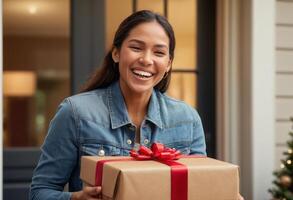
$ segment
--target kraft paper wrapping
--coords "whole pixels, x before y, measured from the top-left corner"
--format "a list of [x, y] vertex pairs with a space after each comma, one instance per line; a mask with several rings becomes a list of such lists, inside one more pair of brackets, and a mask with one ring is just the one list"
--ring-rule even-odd
[[[103, 170], [102, 190], [103, 194], [103, 199], [108, 200], [167, 200], [171, 199], [171, 194], [170, 167], [159, 162], [153, 161], [135, 161], [117, 161], [105, 163]], [[239, 192], [239, 177], [238, 166], [228, 163], [210, 158], [182, 158], [176, 161], [187, 166], [188, 170], [188, 200], [237, 200], [237, 196]], [[96, 164], [99, 160], [124, 158], [126, 157], [111, 157], [83, 156], [81, 163], [81, 178], [87, 185], [95, 185], [95, 176]]]

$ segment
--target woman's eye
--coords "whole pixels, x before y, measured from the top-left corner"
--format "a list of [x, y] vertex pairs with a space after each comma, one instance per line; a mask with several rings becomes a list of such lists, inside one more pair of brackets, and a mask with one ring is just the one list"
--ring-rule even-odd
[[164, 56], [165, 54], [165, 52], [157, 51], [154, 53], [159, 56]]
[[142, 49], [140, 47], [132, 46], [130, 46], [131, 49], [135, 51], [140, 51]]

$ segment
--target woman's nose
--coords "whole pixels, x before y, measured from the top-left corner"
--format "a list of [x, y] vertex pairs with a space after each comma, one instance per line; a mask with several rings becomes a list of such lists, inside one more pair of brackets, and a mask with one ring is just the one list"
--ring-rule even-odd
[[153, 61], [152, 56], [150, 52], [146, 52], [139, 58], [139, 62], [145, 66], [148, 66], [153, 64]]

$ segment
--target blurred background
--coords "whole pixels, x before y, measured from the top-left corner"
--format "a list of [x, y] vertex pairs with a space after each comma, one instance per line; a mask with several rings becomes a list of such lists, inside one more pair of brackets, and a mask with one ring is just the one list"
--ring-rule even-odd
[[95, 69], [100, 66], [105, 53], [109, 50], [115, 31], [122, 20], [133, 12], [144, 9], [150, 9], [167, 17], [175, 30], [176, 42], [175, 60], [173, 64], [171, 85], [167, 93], [172, 97], [183, 100], [198, 110], [204, 124], [208, 156], [234, 163], [240, 165], [241, 183], [241, 193], [248, 199], [269, 199], [267, 190], [271, 185], [273, 170], [280, 168], [280, 161], [283, 157], [282, 152], [287, 150], [286, 143], [289, 139], [288, 133], [292, 125], [289, 119], [293, 114], [293, 0], [249, 0], [245, 1], [215, 0], [3, 0], [3, 105], [4, 199], [27, 199], [28, 191], [33, 169], [38, 161], [41, 146], [46, 136], [48, 126], [58, 106], [65, 97], [76, 94]]

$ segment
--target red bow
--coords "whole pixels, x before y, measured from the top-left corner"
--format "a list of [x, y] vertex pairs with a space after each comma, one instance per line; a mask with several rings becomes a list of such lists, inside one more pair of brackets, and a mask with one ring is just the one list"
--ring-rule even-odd
[[162, 161], [175, 160], [179, 159], [181, 156], [181, 152], [178, 150], [169, 148], [160, 143], [153, 143], [150, 150], [149, 148], [142, 145], [140, 147], [138, 151], [132, 150], [130, 152], [130, 156], [138, 160], [158, 160]]

